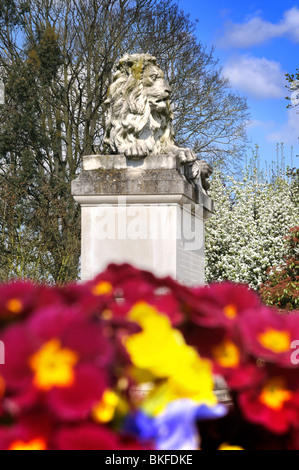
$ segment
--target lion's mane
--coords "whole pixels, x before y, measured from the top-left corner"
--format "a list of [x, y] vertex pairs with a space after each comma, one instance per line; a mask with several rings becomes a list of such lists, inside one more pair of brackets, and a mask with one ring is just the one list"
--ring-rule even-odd
[[150, 66], [158, 67], [156, 58], [148, 54], [135, 54], [133, 55], [125, 55], [119, 62], [111, 85], [108, 92], [108, 97], [106, 101], [107, 110], [106, 119], [106, 126], [105, 143], [111, 153], [118, 154], [125, 153], [126, 149], [135, 144], [141, 143], [142, 147], [146, 146], [148, 154], [152, 153], [156, 154], [167, 153], [167, 149], [171, 148], [174, 144], [174, 136], [172, 124], [173, 116], [169, 99], [167, 99], [165, 109], [161, 112], [156, 112], [149, 103], [146, 88], [143, 83], [143, 75], [145, 70]]

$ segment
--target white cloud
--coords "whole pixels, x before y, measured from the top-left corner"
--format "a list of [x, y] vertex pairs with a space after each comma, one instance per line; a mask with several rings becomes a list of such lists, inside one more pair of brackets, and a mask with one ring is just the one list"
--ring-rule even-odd
[[280, 63], [262, 58], [251, 57], [247, 55], [243, 55], [232, 58], [223, 68], [223, 75], [229, 79], [232, 86], [244, 93], [258, 99], [281, 98], [285, 96], [285, 79], [284, 72], [282, 71]]
[[250, 129], [258, 128], [262, 128], [264, 130], [268, 130], [266, 131], [273, 130], [273, 125], [274, 127], [275, 123], [274, 121], [266, 121], [253, 119], [248, 122], [247, 127]]
[[272, 23], [265, 20], [259, 16], [255, 16], [246, 22], [240, 23], [226, 22], [224, 34], [218, 41], [218, 45], [224, 47], [246, 48], [260, 44], [274, 38], [286, 37], [299, 44], [299, 8], [295, 6], [294, 7], [284, 12], [283, 17], [278, 23]]
[[285, 36], [289, 36], [294, 42], [299, 43], [299, 8], [297, 7], [293, 7], [293, 8], [289, 10], [284, 13], [284, 18], [282, 22], [282, 27], [284, 37]]
[[285, 144], [298, 145], [299, 141], [298, 142], [299, 132], [299, 107], [293, 108], [288, 110], [288, 121], [280, 126], [276, 125], [276, 129], [272, 132], [266, 135], [267, 140], [271, 142], [284, 142]]

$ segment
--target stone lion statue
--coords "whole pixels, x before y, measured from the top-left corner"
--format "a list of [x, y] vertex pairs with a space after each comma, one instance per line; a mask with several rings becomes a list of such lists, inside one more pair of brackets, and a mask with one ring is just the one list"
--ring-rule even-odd
[[138, 54], [130, 55], [126, 54], [119, 62], [111, 85], [108, 92], [108, 97], [105, 103], [107, 107], [105, 143], [111, 154], [123, 154], [130, 159], [142, 159], [151, 154], [172, 154], [179, 157], [182, 163], [190, 166], [188, 173], [193, 180], [201, 176], [203, 189], [208, 189], [209, 185], [207, 179], [212, 173], [211, 167], [205, 161], [199, 161], [196, 154], [190, 149], [177, 146], [174, 139], [174, 133], [172, 124], [173, 114], [171, 109], [170, 98], [172, 90], [166, 80], [163, 72], [157, 63], [157, 59], [149, 54]]

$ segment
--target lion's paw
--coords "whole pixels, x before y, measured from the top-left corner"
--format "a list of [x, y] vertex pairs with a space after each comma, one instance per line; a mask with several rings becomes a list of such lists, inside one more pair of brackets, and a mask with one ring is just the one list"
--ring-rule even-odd
[[149, 150], [146, 145], [145, 143], [141, 142], [142, 143], [137, 143], [130, 146], [125, 149], [124, 154], [126, 158], [133, 159], [139, 159], [147, 157], [149, 154]]
[[193, 151], [188, 148], [184, 149], [185, 148], [178, 148], [176, 152], [176, 154], [180, 159], [182, 163], [191, 163], [197, 160], [197, 156], [194, 151]]

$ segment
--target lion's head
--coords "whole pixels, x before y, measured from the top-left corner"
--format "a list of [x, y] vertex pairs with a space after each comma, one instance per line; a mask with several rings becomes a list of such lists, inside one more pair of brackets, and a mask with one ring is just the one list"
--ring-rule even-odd
[[163, 72], [158, 65], [156, 58], [148, 54], [135, 54], [133, 55], [126, 55], [119, 61], [112, 85], [110, 87], [106, 104], [108, 108], [106, 122], [106, 129], [105, 142], [111, 153], [125, 154], [129, 158], [141, 158], [151, 154], [167, 153], [170, 148], [174, 146], [174, 137], [172, 125], [173, 114], [171, 110], [170, 101], [171, 88], [166, 81]]

